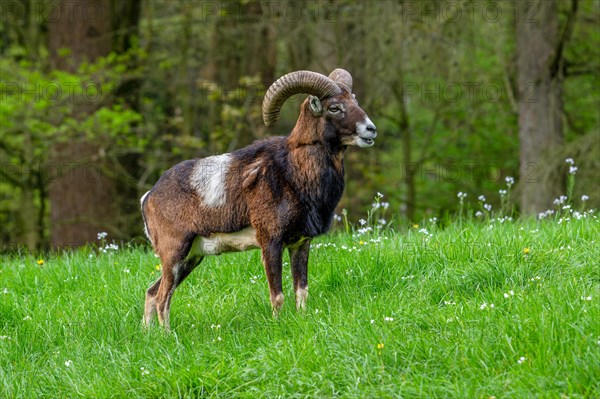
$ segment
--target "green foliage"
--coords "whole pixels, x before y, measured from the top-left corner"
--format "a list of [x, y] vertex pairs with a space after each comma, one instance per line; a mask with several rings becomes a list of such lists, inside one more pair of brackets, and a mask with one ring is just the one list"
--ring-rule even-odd
[[323, 237], [313, 244], [310, 265], [310, 296], [305, 314], [294, 310], [290, 272], [284, 272], [286, 303], [278, 320], [271, 317], [268, 290], [258, 251], [207, 258], [178, 289], [172, 304], [172, 333], [165, 333], [156, 326], [145, 332], [141, 325], [145, 289], [158, 277], [157, 260], [146, 247], [111, 248], [106, 241], [72, 252], [0, 256], [0, 396], [13, 398], [88, 397], [356, 397], [555, 397], [588, 398], [600, 396], [597, 376], [600, 372], [600, 281], [597, 268], [600, 227], [595, 214], [582, 218], [559, 221], [478, 222], [465, 220], [442, 229], [438, 224], [428, 222], [400, 233], [364, 233], [358, 236], [342, 234]]
[[[519, 178], [527, 178], [527, 170], [519, 170], [517, 105], [521, 100], [516, 82], [514, 2], [498, 2], [489, 7], [467, 1], [376, 2], [318, 1], [306, 6], [295, 1], [275, 2], [259, 10], [254, 1], [211, 2], [195, 8], [188, 2], [159, 3], [153, 0], [143, 3], [140, 24], [128, 34], [132, 44], [126, 52], [109, 54], [93, 63], [82, 63], [74, 74], [50, 68], [45, 18], [27, 18], [27, 13], [9, 13], [0, 22], [0, 164], [0, 240], [30, 244], [31, 230], [48, 231], [49, 207], [47, 202], [49, 150], [61, 142], [77, 140], [98, 144], [114, 169], [112, 175], [125, 176], [117, 201], [128, 212], [120, 237], [129, 238], [140, 233], [137, 199], [171, 166], [181, 160], [231, 151], [266, 136], [288, 134], [297, 119], [300, 95], [287, 103], [277, 128], [267, 130], [261, 122], [261, 103], [266, 84], [292, 69], [311, 69], [325, 73], [339, 66], [351, 71], [358, 99], [380, 131], [375, 147], [366, 150], [350, 149], [346, 155], [347, 189], [340, 206], [355, 215], [369, 207], [373, 192], [381, 191], [390, 205], [389, 214], [400, 219], [442, 218], [460, 210], [453, 196], [460, 191], [471, 193], [465, 204], [477, 206], [476, 196], [487, 195], [494, 210], [503, 205], [497, 189], [508, 175], [518, 180], [513, 194], [518, 195]], [[566, 43], [563, 88], [565, 146], [552, 165], [541, 165], [554, 177], [567, 156], [576, 158], [584, 184], [574, 193], [589, 195], [593, 207], [600, 205], [598, 193], [580, 188], [593, 185], [598, 155], [596, 144], [599, 130], [600, 36], [597, 27], [600, 10], [598, 2], [580, 2], [572, 38]], [[570, 2], [559, 3], [562, 30]], [[43, 247], [47, 242], [47, 232], [32, 244]], [[32, 225], [27, 223], [32, 214], [41, 214]], [[72, 49], [61, 49], [60, 56], [69, 57]], [[489, 18], [495, 8], [502, 12], [498, 18]], [[408, 196], [411, 184], [416, 198]]]
[[[142, 121], [140, 114], [134, 110], [121, 104], [116, 92], [123, 70], [123, 65], [131, 61], [132, 52], [122, 56], [111, 54], [93, 64], [83, 63], [76, 73], [54, 70], [46, 71], [43, 64], [17, 58], [3, 57], [0, 61], [3, 79], [0, 85], [0, 154], [2, 165], [0, 172], [2, 197], [7, 200], [0, 202], [0, 212], [3, 216], [2, 242], [17, 243], [20, 236], [28, 233], [20, 220], [32, 217], [31, 211], [48, 209], [46, 195], [47, 187], [52, 178], [46, 171], [50, 168], [67, 168], [68, 165], [56, 165], [51, 158], [51, 150], [59, 143], [81, 141], [96, 144], [110, 157], [123, 153], [125, 148], [129, 152], [142, 152], [147, 149], [148, 140], [138, 140], [143, 135], [134, 127]], [[47, 218], [42, 214], [38, 221], [38, 229], [44, 230], [47, 225]], [[28, 241], [27, 245], [40, 245], [43, 238], [39, 237], [36, 241]], [[14, 49], [7, 52], [14, 55], [22, 54]], [[30, 201], [36, 201], [28, 205], [14, 206]], [[33, 196], [27, 197], [24, 192], [34, 192]]]

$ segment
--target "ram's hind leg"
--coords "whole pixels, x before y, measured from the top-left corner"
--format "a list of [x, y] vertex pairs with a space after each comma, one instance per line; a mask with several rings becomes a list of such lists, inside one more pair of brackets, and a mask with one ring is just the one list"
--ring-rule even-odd
[[159, 322], [166, 330], [170, 330], [170, 306], [173, 292], [201, 261], [204, 258], [200, 257], [199, 258], [187, 259], [170, 263], [167, 268], [163, 264], [163, 273], [156, 297], [156, 308], [158, 315]]
[[278, 313], [284, 302], [284, 296], [282, 290], [282, 253], [283, 247], [281, 243], [277, 242], [271, 242], [261, 246], [262, 252], [262, 259], [264, 266], [270, 291], [270, 299], [273, 310], [273, 316], [277, 317]]
[[305, 309], [306, 302], [308, 295], [308, 261], [310, 246], [310, 240], [305, 241], [289, 248], [290, 260], [293, 278], [294, 289], [296, 298], [296, 307], [299, 311]]
[[146, 291], [146, 294], [144, 316], [143, 322], [146, 327], [150, 326], [153, 317], [156, 312], [156, 296], [161, 282], [162, 276]]

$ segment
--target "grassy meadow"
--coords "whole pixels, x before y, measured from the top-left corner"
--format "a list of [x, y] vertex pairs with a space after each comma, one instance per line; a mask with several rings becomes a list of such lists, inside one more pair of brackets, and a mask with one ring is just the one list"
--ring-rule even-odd
[[284, 275], [286, 302], [278, 320], [271, 316], [267, 285], [258, 250], [207, 258], [175, 292], [171, 312], [172, 332], [166, 333], [156, 326], [145, 332], [141, 325], [145, 289], [159, 276], [159, 263], [148, 247], [112, 247], [105, 244], [57, 254], [16, 254], [0, 257], [0, 398], [169, 398], [213, 397], [272, 398], [276, 397], [351, 398], [384, 397], [427, 398], [600, 398], [600, 224], [594, 212], [579, 217], [516, 221], [505, 218], [455, 221], [442, 228], [434, 220], [396, 232], [364, 229], [353, 234], [336, 233], [314, 241], [309, 268], [310, 296], [305, 314], [295, 310], [287, 253]]

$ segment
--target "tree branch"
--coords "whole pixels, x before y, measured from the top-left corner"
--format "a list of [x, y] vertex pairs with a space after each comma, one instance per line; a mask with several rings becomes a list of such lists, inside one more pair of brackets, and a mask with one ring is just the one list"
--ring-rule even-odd
[[556, 77], [558, 73], [562, 72], [564, 58], [563, 55], [566, 44], [570, 39], [572, 35], [574, 28], [578, 6], [578, 0], [571, 0], [571, 10], [568, 16], [566, 24], [555, 52], [554, 58], [551, 64], [550, 69], [552, 78]]

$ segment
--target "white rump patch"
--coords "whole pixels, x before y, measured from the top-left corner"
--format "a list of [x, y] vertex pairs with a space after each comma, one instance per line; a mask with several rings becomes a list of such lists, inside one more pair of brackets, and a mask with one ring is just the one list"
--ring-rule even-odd
[[202, 198], [205, 205], [214, 207], [223, 205], [226, 201], [226, 195], [225, 178], [232, 158], [228, 153], [223, 155], [213, 156], [198, 160], [193, 169], [190, 179], [191, 184]]
[[253, 227], [248, 227], [237, 232], [231, 233], [215, 233], [208, 237], [197, 236], [194, 240], [187, 258], [198, 256], [215, 255], [226, 252], [237, 252], [251, 249], [255, 249], [259, 247], [256, 237], [256, 232]]
[[143, 203], [145, 199], [150, 192], [151, 191], [148, 191], [141, 197], [140, 202], [141, 206], [143, 206]]
[[141, 198], [140, 201], [140, 205], [142, 213], [144, 225], [144, 232], [147, 238], [151, 241], [152, 241], [149, 234], [147, 225], [143, 209], [143, 204], [145, 199], [148, 195], [150, 192], [151, 191], [147, 191]]

